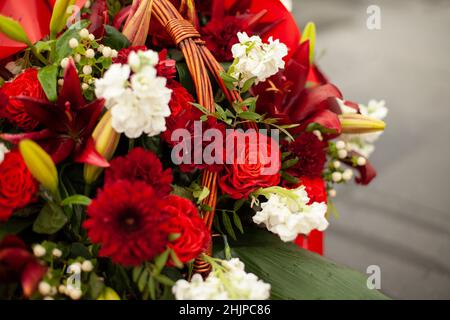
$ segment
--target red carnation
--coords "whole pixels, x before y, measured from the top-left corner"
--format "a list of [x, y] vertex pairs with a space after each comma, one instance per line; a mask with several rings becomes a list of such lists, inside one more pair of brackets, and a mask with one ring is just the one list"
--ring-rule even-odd
[[245, 31], [250, 35], [254, 34], [248, 27], [248, 22], [244, 18], [237, 16], [226, 16], [219, 19], [213, 19], [201, 29], [201, 33], [208, 49], [212, 52], [218, 61], [232, 61], [233, 57], [231, 47], [238, 42], [237, 33]]
[[106, 185], [89, 206], [87, 210], [87, 219], [83, 225], [87, 230], [89, 238], [95, 243], [101, 244], [100, 255], [106, 257], [111, 257], [112, 261], [125, 266], [138, 265], [145, 261], [151, 260], [157, 255], [164, 251], [168, 242], [168, 233], [166, 228], [170, 215], [161, 209], [161, 203], [154, 188], [141, 181], [130, 182], [130, 181], [121, 180], [112, 184]]
[[14, 210], [25, 206], [36, 199], [38, 188], [38, 184], [29, 171], [24, 162], [22, 157], [18, 151], [11, 151], [6, 154], [4, 160], [0, 165], [0, 221], [8, 219], [12, 214]]
[[46, 96], [37, 77], [38, 72], [37, 69], [29, 68], [19, 75], [11, 82], [7, 82], [2, 86], [0, 90], [8, 99], [0, 104], [0, 117], [6, 118], [13, 124], [26, 131], [30, 131], [36, 127], [39, 123], [26, 112], [23, 102], [12, 98], [16, 96], [25, 96], [34, 98], [45, 99], [46, 101]]
[[[260, 188], [268, 187], [278, 185], [280, 180], [280, 154], [278, 145], [274, 140], [257, 132], [255, 137], [250, 132], [244, 133], [240, 131], [237, 131], [227, 136], [226, 148], [227, 158], [234, 154], [233, 159], [228, 159], [223, 173], [219, 179], [219, 185], [223, 193], [228, 194], [231, 198], [236, 199], [247, 198], [250, 193]], [[272, 143], [276, 145], [277, 150], [273, 150]]]
[[119, 180], [137, 181], [141, 181], [153, 187], [158, 197], [162, 197], [168, 195], [172, 189], [171, 184], [173, 179], [171, 168], [164, 170], [158, 157], [152, 152], [139, 147], [135, 148], [124, 157], [117, 157], [110, 162], [110, 167], [105, 170], [105, 185], [112, 184]]
[[[172, 91], [171, 99], [169, 105], [171, 112], [170, 116], [165, 121], [169, 122], [177, 121], [176, 120], [184, 110], [194, 108], [191, 103], [194, 102], [194, 99], [190, 93], [179, 83], [175, 81], [168, 82], [168, 86]], [[197, 119], [202, 115], [198, 113], [199, 115]]]
[[325, 148], [324, 142], [319, 140], [313, 133], [306, 132], [298, 135], [294, 141], [287, 145], [287, 151], [292, 152], [289, 158], [298, 158], [298, 162], [293, 166], [286, 170], [287, 172], [295, 177], [320, 177], [322, 173], [326, 159]]
[[180, 236], [169, 244], [169, 247], [172, 248], [181, 262], [185, 263], [192, 260], [205, 250], [206, 250], [210, 241], [210, 235], [203, 220], [201, 218], [195, 205], [189, 200], [175, 195], [171, 195], [165, 199], [162, 210], [170, 214], [171, 217], [168, 229], [171, 234], [179, 234]]
[[[168, 80], [173, 79], [176, 75], [175, 60], [168, 59], [167, 54], [167, 50], [165, 49], [160, 51], [158, 55], [159, 59], [158, 63], [155, 67], [157, 71], [158, 76], [167, 78]], [[131, 46], [133, 47], [124, 48], [119, 51], [117, 57], [113, 59], [113, 63], [128, 64], [128, 57], [131, 52], [136, 51], [134, 52], [141, 51], [146, 51], [149, 49], [145, 46]]]
[[114, 63], [127, 64], [128, 62], [128, 58], [129, 54], [133, 51], [137, 51], [141, 50], [142, 51], [146, 51], [148, 47], [144, 46], [131, 46], [133, 47], [124, 48], [120, 50], [119, 51], [117, 57], [113, 58], [112, 62]]

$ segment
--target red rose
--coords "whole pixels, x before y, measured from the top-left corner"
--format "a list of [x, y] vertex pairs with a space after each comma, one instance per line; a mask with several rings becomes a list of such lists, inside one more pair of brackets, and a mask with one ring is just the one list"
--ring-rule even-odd
[[26, 131], [30, 131], [38, 125], [38, 122], [25, 111], [24, 104], [17, 100], [13, 99], [13, 97], [22, 95], [35, 98], [44, 99], [46, 100], [46, 96], [37, 77], [38, 69], [30, 68], [19, 75], [11, 82], [7, 82], [1, 87], [0, 91], [8, 98], [7, 102], [3, 101], [0, 105], [0, 117], [3, 117], [9, 120], [13, 124]]
[[135, 148], [124, 157], [117, 157], [110, 162], [110, 167], [105, 170], [105, 185], [112, 184], [119, 180], [138, 181], [144, 182], [153, 187], [158, 196], [161, 197], [168, 195], [172, 190], [171, 184], [173, 179], [171, 168], [164, 170], [163, 169], [160, 159], [152, 152], [139, 147]]
[[25, 206], [36, 199], [36, 195], [38, 190], [38, 183], [32, 176], [25, 164], [22, 157], [18, 151], [11, 151], [5, 155], [4, 161], [0, 165], [0, 220], [6, 220], [10, 217], [14, 210]]
[[[190, 201], [175, 195], [169, 195], [164, 201], [162, 210], [170, 214], [172, 218], [169, 223], [168, 230], [170, 234], [179, 234], [180, 236], [175, 240], [169, 243], [169, 247], [173, 249], [181, 262], [185, 263], [193, 259], [206, 250], [210, 241], [210, 234], [204, 222], [201, 218], [195, 205]], [[173, 261], [168, 263], [172, 265]]]
[[[260, 133], [250, 131], [246, 133], [240, 131], [237, 131], [227, 136], [226, 145], [227, 164], [219, 180], [219, 185], [223, 193], [228, 194], [231, 198], [236, 199], [247, 198], [250, 193], [260, 188], [268, 187], [278, 185], [280, 181], [280, 165], [281, 161], [278, 143], [274, 140]], [[273, 149], [275, 145], [276, 150]]]

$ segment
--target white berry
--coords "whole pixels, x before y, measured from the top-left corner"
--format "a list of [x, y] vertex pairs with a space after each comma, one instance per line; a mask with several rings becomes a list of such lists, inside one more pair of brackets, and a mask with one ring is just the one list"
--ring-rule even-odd
[[51, 286], [47, 282], [41, 281], [38, 286], [39, 293], [44, 296], [46, 296], [50, 294], [51, 290]]
[[338, 182], [342, 180], [342, 174], [339, 172], [333, 172], [332, 175], [332, 179], [334, 182]]
[[91, 261], [87, 260], [82, 263], [81, 268], [84, 272], [89, 272], [93, 270], [93, 265]]
[[77, 39], [75, 38], [71, 38], [69, 41], [69, 47], [73, 49], [77, 47], [79, 44]]
[[344, 149], [346, 145], [344, 141], [340, 140], [339, 139], [336, 143], [336, 148], [339, 149]]
[[335, 189], [330, 189], [329, 192], [329, 196], [333, 198], [337, 196], [336, 195], [337, 193]]
[[52, 255], [55, 257], [61, 257], [62, 255], [62, 251], [60, 249], [56, 248], [55, 247], [52, 251]]
[[42, 245], [38, 244], [33, 247], [33, 252], [36, 257], [42, 257], [46, 254], [46, 250]]
[[94, 58], [95, 54], [94, 50], [92, 49], [87, 49], [85, 55], [87, 58]]
[[346, 169], [342, 175], [343, 180], [347, 181], [351, 179], [353, 175], [353, 171], [350, 169]]
[[95, 40], [95, 36], [93, 34], [89, 34], [89, 36], [88, 36], [90, 41], [94, 41]]
[[343, 149], [340, 149], [338, 152], [338, 156], [341, 160], [342, 159], [346, 158], [348, 154], [347, 150]]
[[92, 67], [89, 65], [85, 65], [82, 70], [85, 75], [90, 75], [92, 72]]
[[102, 51], [103, 56], [106, 57], [111, 57], [112, 53], [112, 49], [109, 47], [104, 47]]
[[64, 57], [61, 61], [60, 66], [64, 69], [68, 66], [69, 60], [67, 57], [65, 59]]
[[359, 166], [363, 166], [366, 165], [367, 161], [364, 157], [358, 157], [357, 161], [357, 165]]
[[82, 28], [84, 29], [80, 30], [79, 34], [81, 38], [86, 39], [89, 37], [89, 32], [86, 28]]

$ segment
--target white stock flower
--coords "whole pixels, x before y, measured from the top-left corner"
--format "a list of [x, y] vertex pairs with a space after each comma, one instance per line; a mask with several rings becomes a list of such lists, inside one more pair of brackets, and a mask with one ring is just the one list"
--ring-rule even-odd
[[8, 154], [9, 150], [6, 146], [6, 145], [0, 142], [0, 164], [2, 163], [7, 152]]
[[[382, 132], [374, 132], [376, 133], [356, 134], [343, 134], [341, 137], [346, 143], [349, 150], [352, 150], [357, 152], [368, 159], [375, 149], [374, 143], [382, 134]], [[385, 106], [385, 100], [378, 101], [373, 99], [369, 101], [368, 105], [359, 104], [359, 110], [362, 115], [369, 116], [377, 119], [382, 120], [387, 116], [388, 110]], [[339, 105], [341, 109], [342, 113], [346, 114], [351, 113], [356, 113], [356, 110], [352, 108], [346, 106], [342, 100], [337, 99]]]
[[[167, 80], [162, 77], [158, 77], [155, 67], [158, 61], [158, 56], [156, 52], [149, 50], [145, 51], [131, 52], [128, 59], [129, 65], [114, 64], [104, 75], [102, 79], [96, 81], [96, 96], [105, 98], [106, 102], [106, 107], [111, 110], [112, 120], [112, 126], [118, 133], [123, 133], [129, 138], [136, 138], [145, 133], [150, 136], [156, 135], [166, 130], [166, 125], [165, 118], [170, 115], [170, 110], [169, 106], [172, 90], [166, 87]], [[129, 80], [132, 69], [135, 72]]]
[[130, 67], [127, 65], [116, 64], [112, 64], [108, 70], [104, 73], [103, 78], [95, 80], [95, 93], [98, 98], [104, 98], [106, 101], [106, 106], [109, 107], [116, 103], [117, 99], [121, 97], [125, 91], [126, 86], [130, 75]]
[[205, 280], [198, 274], [195, 274], [189, 282], [185, 280], [178, 280], [173, 287], [172, 291], [177, 300], [227, 300], [231, 299], [242, 300], [264, 300], [269, 298], [270, 294], [270, 285], [258, 279], [256, 275], [245, 272], [245, 265], [237, 258], [233, 258], [232, 260], [220, 260], [221, 269], [214, 269]]
[[294, 241], [299, 234], [307, 235], [313, 230], [323, 231], [330, 225], [325, 217], [327, 210], [327, 205], [324, 203], [319, 203], [315, 202], [308, 206], [309, 198], [305, 190], [304, 186], [300, 186], [298, 189], [289, 190], [298, 197], [295, 201], [289, 197], [274, 193], [269, 194], [267, 201], [261, 204], [262, 210], [258, 211], [253, 217], [253, 221], [258, 224], [264, 224], [268, 230], [278, 235], [283, 242]]
[[232, 47], [232, 53], [235, 60], [230, 68], [230, 75], [239, 80], [239, 85], [243, 85], [248, 80], [255, 77], [255, 83], [264, 81], [271, 76], [277, 73], [279, 69], [283, 69], [285, 65], [283, 58], [287, 55], [287, 46], [278, 40], [273, 40], [272, 36], [268, 39], [269, 43], [263, 43], [259, 36], [253, 36], [249, 37], [246, 32], [238, 32], [239, 43], [234, 44]]

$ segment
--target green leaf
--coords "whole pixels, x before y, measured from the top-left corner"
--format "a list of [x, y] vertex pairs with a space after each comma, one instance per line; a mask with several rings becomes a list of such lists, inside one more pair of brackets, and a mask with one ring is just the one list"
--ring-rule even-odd
[[293, 184], [297, 184], [299, 183], [299, 179], [298, 178], [291, 175], [284, 171], [280, 171], [280, 174], [283, 179], [288, 182]]
[[[348, 268], [339, 265], [314, 253], [302, 249], [291, 243], [284, 243], [276, 236], [266, 231], [253, 228], [246, 230], [245, 236], [238, 241], [230, 243], [232, 247], [233, 256], [239, 257], [245, 264], [246, 272], [250, 272], [255, 274], [264, 281], [271, 284], [271, 299], [335, 299], [339, 300], [346, 299], [390, 299], [379, 291], [367, 289], [367, 276]], [[224, 253], [223, 247], [221, 251], [217, 251], [217, 255], [223, 257]], [[217, 245], [222, 245], [221, 241], [217, 241]]]
[[136, 283], [139, 278], [139, 277], [144, 269], [144, 268], [141, 264], [141, 266], [134, 267], [132, 271], [132, 280]]
[[105, 35], [103, 39], [103, 44], [112, 48], [118, 50], [129, 47], [130, 43], [128, 39], [120, 32], [115, 28], [109, 25], [105, 25]]
[[244, 232], [243, 227], [239, 216], [234, 210], [233, 215], [233, 220], [235, 225], [239, 230], [241, 233], [242, 235]]
[[61, 205], [64, 206], [76, 204], [81, 205], [88, 206], [91, 202], [92, 201], [89, 197], [82, 195], [76, 194], [78, 195], [73, 195], [66, 198], [61, 202]]
[[56, 204], [52, 202], [47, 202], [45, 206], [42, 209], [34, 223], [33, 227], [33, 231], [40, 234], [53, 234], [60, 230], [63, 226], [67, 223], [68, 219], [64, 212], [62, 208]]
[[224, 212], [222, 216], [222, 221], [225, 228], [225, 229], [230, 236], [234, 239], [236, 239], [236, 236], [233, 228], [232, 225], [230, 218], [227, 213]]
[[194, 198], [191, 191], [184, 187], [176, 185], [172, 185], [173, 191], [172, 189], [172, 194], [174, 194], [183, 198], [185, 198], [190, 200], [194, 200]]
[[232, 84], [239, 81], [235, 78], [231, 76], [225, 72], [222, 71], [220, 74], [220, 76], [225, 83], [229, 83]]
[[56, 101], [57, 97], [57, 81], [58, 67], [55, 65], [49, 65], [39, 70], [38, 75], [38, 79], [47, 97], [50, 101]]
[[253, 77], [249, 79], [243, 84], [243, 85], [241, 89], [241, 92], [245, 93], [246, 92], [250, 89], [250, 87], [254, 84], [256, 79], [257, 79], [257, 77]]
[[69, 43], [70, 39], [74, 38], [78, 40], [80, 39], [79, 32], [82, 28], [86, 28], [90, 24], [90, 20], [83, 20], [79, 22], [72, 25], [57, 39], [56, 44], [56, 62], [58, 63], [64, 58], [70, 55], [72, 51], [72, 48], [70, 48]]
[[166, 250], [155, 258], [155, 270], [154, 270], [156, 274], [159, 274], [165, 266], [169, 256], [170, 250], [171, 249], [166, 249]]
[[143, 292], [148, 281], [150, 276], [147, 270], [143, 270], [143, 271], [140, 276], [138, 281], [137, 284], [139, 291]]
[[160, 274], [156, 275], [154, 275], [154, 278], [160, 283], [167, 286], [172, 286], [174, 285], [174, 281], [168, 277], [164, 275]]
[[89, 294], [91, 299], [97, 299], [97, 296], [98, 298], [105, 287], [104, 282], [104, 281], [93, 272], [90, 274], [89, 281]]
[[6, 235], [13, 234], [18, 234], [32, 224], [32, 220], [26, 219], [18, 219], [14, 217], [12, 217], [7, 221], [3, 223], [0, 223], [0, 242]]
[[50, 51], [51, 49], [51, 43], [52, 43], [56, 40], [51, 40], [47, 41], [38, 41], [34, 46], [39, 53], [46, 51]]
[[287, 169], [295, 165], [299, 162], [299, 158], [298, 157], [294, 157], [296, 158], [290, 159], [288, 160], [283, 162], [281, 169]]
[[238, 116], [239, 118], [247, 120], [257, 120], [261, 119], [261, 115], [257, 113], [249, 111], [245, 111], [238, 114]]

